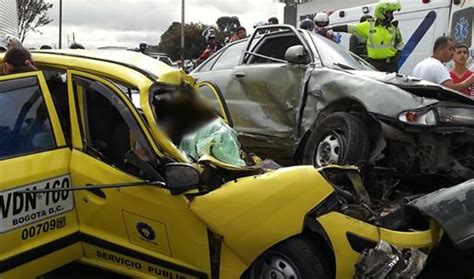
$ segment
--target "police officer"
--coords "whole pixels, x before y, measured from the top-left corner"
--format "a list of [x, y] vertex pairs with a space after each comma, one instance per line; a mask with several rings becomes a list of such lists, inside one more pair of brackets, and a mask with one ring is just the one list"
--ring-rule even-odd
[[367, 43], [367, 61], [380, 71], [389, 72], [398, 72], [398, 66], [399, 56], [403, 47], [403, 40], [398, 26], [398, 22], [393, 20], [393, 12], [400, 10], [401, 6], [398, 0], [380, 0], [376, 6], [374, 13], [375, 21], [371, 20], [354, 25], [333, 26], [333, 31], [340, 32], [347, 32], [365, 38]]
[[[349, 49], [350, 51], [364, 59], [367, 59], [367, 49], [366, 38], [353, 34], [355, 35], [351, 35], [350, 40]], [[374, 20], [372, 16], [370, 15], [363, 15], [360, 19], [360, 23], [365, 22], [370, 20]]]
[[314, 30], [316, 33], [326, 37], [334, 41], [337, 41], [336, 37], [331, 29], [327, 27], [329, 24], [329, 17], [327, 13], [323, 12], [320, 12], [315, 15], [314, 20], [315, 27]]

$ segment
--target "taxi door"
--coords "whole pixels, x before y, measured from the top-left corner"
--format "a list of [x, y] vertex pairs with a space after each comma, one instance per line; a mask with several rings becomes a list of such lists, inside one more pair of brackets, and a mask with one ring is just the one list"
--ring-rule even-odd
[[28, 278], [40, 275], [81, 257], [82, 253], [80, 245], [76, 240], [78, 230], [77, 217], [72, 193], [66, 191], [62, 192], [35, 194], [25, 194], [20, 191], [62, 188], [70, 188], [72, 184], [69, 169], [71, 151], [66, 143], [55, 108], [41, 71], [29, 73], [0, 76], [0, 248], [0, 278]]
[[[181, 196], [172, 196], [168, 190], [143, 183], [139, 186], [113, 189], [103, 189], [77, 192], [75, 196], [80, 225], [81, 238], [85, 253], [83, 262], [115, 270], [136, 277], [151, 276], [161, 278], [206, 278], [210, 271], [209, 245], [207, 228], [191, 211], [185, 198]], [[126, 85], [120, 85], [87, 73], [69, 70], [68, 77], [71, 105], [73, 145], [71, 168], [74, 185], [80, 186], [129, 183], [164, 180], [159, 173], [161, 168], [165, 164], [143, 121], [139, 111], [135, 108], [123, 89]], [[131, 92], [137, 89], [129, 88]]]

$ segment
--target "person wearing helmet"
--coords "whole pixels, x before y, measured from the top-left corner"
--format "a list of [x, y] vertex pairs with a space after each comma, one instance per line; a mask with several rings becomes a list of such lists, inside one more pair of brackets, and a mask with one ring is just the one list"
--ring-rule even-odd
[[208, 27], [203, 31], [202, 36], [205, 38], [206, 42], [206, 47], [204, 51], [203, 51], [198, 59], [196, 64], [198, 65], [204, 61], [222, 47], [221, 43], [220, 43], [216, 37], [216, 35], [215, 31], [212, 27]]
[[309, 31], [313, 31], [315, 27], [314, 23], [311, 19], [307, 18], [303, 19], [300, 23], [299, 27], [302, 29], [309, 30]]
[[398, 72], [398, 66], [399, 56], [403, 47], [403, 41], [397, 21], [393, 21], [394, 18], [393, 13], [400, 10], [401, 6], [398, 0], [380, 0], [375, 7], [374, 14], [375, 20], [368, 20], [368, 21], [353, 25], [345, 25], [332, 27], [332, 30], [338, 32], [348, 32], [350, 33], [366, 39], [367, 45], [367, 61], [380, 71], [389, 72]]
[[144, 54], [146, 53], [147, 45], [147, 43], [143, 41], [139, 44], [139, 47], [138, 52], [140, 52]]
[[326, 37], [334, 41], [337, 41], [335, 36], [332, 30], [326, 27], [329, 25], [329, 17], [327, 13], [323, 12], [320, 12], [315, 15], [314, 20], [315, 27], [314, 30], [316, 33]]

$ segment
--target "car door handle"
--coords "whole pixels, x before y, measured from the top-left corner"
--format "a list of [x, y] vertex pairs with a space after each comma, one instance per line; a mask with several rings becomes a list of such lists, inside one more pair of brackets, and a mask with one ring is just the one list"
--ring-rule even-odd
[[246, 76], [245, 72], [235, 72], [233, 75], [233, 77], [237, 79], [241, 79], [245, 77]]
[[[107, 197], [104, 191], [100, 190], [102, 189], [92, 188], [94, 189], [87, 189], [87, 191], [102, 199], [106, 199]], [[92, 186], [92, 184], [86, 184], [86, 186]]]

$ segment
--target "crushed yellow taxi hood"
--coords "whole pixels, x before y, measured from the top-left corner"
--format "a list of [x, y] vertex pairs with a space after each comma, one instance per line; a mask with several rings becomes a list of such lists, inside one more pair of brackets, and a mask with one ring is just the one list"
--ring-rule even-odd
[[310, 210], [318, 205], [334, 191], [332, 187], [313, 166], [297, 166], [299, 167], [284, 168], [258, 176], [246, 177], [227, 183], [220, 188], [206, 195], [195, 198], [191, 205], [193, 212], [207, 224], [213, 232], [223, 236], [226, 243], [249, 265], [260, 253], [278, 242], [301, 232], [303, 228], [304, 217]]

